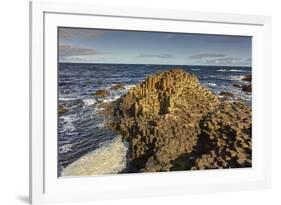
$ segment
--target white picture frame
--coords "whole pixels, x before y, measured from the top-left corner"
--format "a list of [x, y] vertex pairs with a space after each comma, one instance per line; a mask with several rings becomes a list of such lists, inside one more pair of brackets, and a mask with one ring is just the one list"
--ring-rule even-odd
[[[30, 3], [30, 130], [30, 203], [39, 204], [54, 202], [67, 202], [153, 196], [171, 195], [225, 191], [233, 191], [266, 188], [271, 187], [271, 18], [265, 16], [196, 12], [180, 10], [145, 9], [100, 6], [96, 5], [77, 3], [66, 3], [42, 1], [35, 1]], [[57, 178], [56, 161], [57, 152], [56, 141], [56, 116], [57, 86], [56, 79], [57, 67], [57, 40], [56, 29], [59, 26], [122, 29], [157, 31], [187, 32], [217, 34], [240, 35], [253, 36], [253, 135], [255, 139], [253, 143], [253, 167], [245, 169], [214, 170], [164, 173], [157, 173], [101, 176], [93, 177]]]

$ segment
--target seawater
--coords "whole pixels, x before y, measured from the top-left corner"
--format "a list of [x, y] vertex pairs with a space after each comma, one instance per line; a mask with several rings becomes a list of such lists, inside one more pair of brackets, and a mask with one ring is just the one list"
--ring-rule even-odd
[[[233, 93], [236, 99], [241, 98], [251, 107], [251, 95], [247, 94], [240, 89], [233, 86], [234, 83], [243, 83], [241, 80], [244, 76], [251, 73], [251, 67], [233, 67], [211, 66], [155, 65], [102, 64], [59, 63], [58, 82], [59, 104], [64, 106], [68, 112], [60, 116], [58, 122], [58, 176], [67, 176], [107, 174], [115, 174], [120, 172], [126, 168], [126, 161], [127, 145], [122, 142], [121, 137], [117, 135], [104, 125], [106, 118], [97, 113], [102, 109], [98, 106], [104, 102], [111, 102], [117, 99], [126, 93], [129, 89], [145, 79], [149, 75], [162, 71], [177, 67], [182, 69], [189, 73], [193, 73], [198, 77], [201, 84], [216, 94], [218, 94], [222, 91], [227, 91]], [[109, 91], [108, 97], [97, 97], [93, 94], [100, 89], [104, 89]], [[126, 89], [122, 90], [110, 90], [111, 86], [119, 83], [124, 84]]]

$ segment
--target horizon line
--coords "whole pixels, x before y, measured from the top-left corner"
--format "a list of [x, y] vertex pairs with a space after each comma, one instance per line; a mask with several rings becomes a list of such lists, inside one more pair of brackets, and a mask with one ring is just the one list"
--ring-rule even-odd
[[77, 64], [105, 64], [112, 65], [116, 64], [119, 65], [159, 65], [157, 66], [161, 65], [165, 65], [178, 66], [208, 66], [213, 67], [217, 66], [226, 67], [245, 67], [252, 68], [252, 66], [243, 66], [227, 65], [203, 65], [187, 64], [147, 64], [143, 63], [145, 64], [139, 63], [100, 63], [96, 62], [98, 63], [86, 62], [58, 62], [58, 64], [62, 63]]

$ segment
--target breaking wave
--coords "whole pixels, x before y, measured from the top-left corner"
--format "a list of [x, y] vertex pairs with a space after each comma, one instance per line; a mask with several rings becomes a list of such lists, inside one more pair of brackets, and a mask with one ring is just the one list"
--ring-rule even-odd
[[96, 99], [92, 98], [88, 99], [84, 99], [83, 101], [85, 105], [90, 106], [95, 105], [97, 103]]
[[214, 87], [218, 85], [215, 83], [208, 83], [209, 86]]
[[230, 69], [220, 69], [216, 71], [223, 72], [249, 72], [244, 70]]
[[230, 76], [230, 80], [239, 81], [240, 81], [246, 76], [242, 75], [236, 76], [238, 75], [234, 76]]
[[112, 174], [116, 174], [120, 172], [126, 168], [126, 156], [128, 149], [126, 145], [122, 141], [121, 136], [117, 136], [117, 137], [110, 141], [105, 142], [101, 147], [83, 156], [62, 170], [61, 176], [89, 176], [93, 175]]

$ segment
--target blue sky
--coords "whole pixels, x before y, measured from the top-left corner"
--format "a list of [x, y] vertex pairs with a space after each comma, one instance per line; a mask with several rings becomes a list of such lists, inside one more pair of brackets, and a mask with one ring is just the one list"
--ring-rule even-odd
[[251, 41], [251, 37], [239, 36], [232, 36], [197, 34], [152, 32], [128, 31], [72, 28], [59, 28], [58, 34], [59, 36], [59, 62], [88, 63], [117, 63], [140, 64], [161, 64], [184, 65], [199, 65], [242, 66], [251, 66], [251, 49], [252, 45]]

